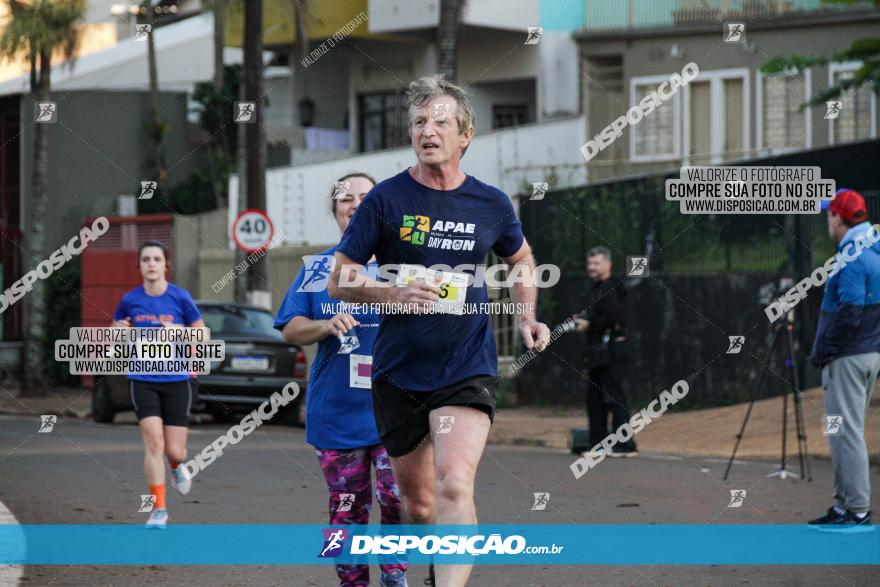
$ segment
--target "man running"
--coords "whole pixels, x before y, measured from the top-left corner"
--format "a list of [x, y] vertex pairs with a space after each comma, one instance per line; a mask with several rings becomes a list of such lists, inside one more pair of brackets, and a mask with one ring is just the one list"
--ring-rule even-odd
[[[329, 286], [331, 296], [345, 301], [404, 304], [410, 307], [435, 303], [450, 292], [445, 283], [443, 289], [418, 278], [404, 287], [385, 287], [373, 280], [360, 278], [358, 287], [347, 287], [374, 254], [380, 264], [438, 265], [483, 264], [491, 249], [511, 267], [531, 278], [535, 264], [508, 195], [460, 171], [460, 160], [474, 136], [473, 110], [463, 90], [437, 76], [420, 78], [409, 85], [408, 94], [410, 138], [419, 163], [376, 186], [359, 207], [335, 252], [336, 262]], [[495, 412], [497, 376], [497, 355], [489, 315], [472, 313], [462, 315], [427, 313], [419, 315], [384, 314], [374, 348], [372, 391], [376, 423], [399, 486], [408, 524], [475, 524], [474, 479]], [[513, 288], [514, 301], [521, 303], [522, 313], [517, 316], [520, 333], [527, 347], [542, 351], [549, 340], [549, 328], [534, 319], [535, 287], [530, 279], [522, 279]], [[472, 565], [439, 566], [437, 582], [444, 587], [465, 585]], [[488, 301], [486, 287], [466, 287], [465, 303], [477, 304]], [[437, 433], [442, 418], [450, 432]]]
[[[172, 486], [182, 494], [187, 494], [192, 486], [187, 468], [178, 466], [186, 460], [186, 445], [189, 415], [193, 391], [190, 384], [190, 374], [132, 374], [128, 376], [132, 403], [138, 419], [145, 449], [144, 470], [150, 494], [155, 498], [151, 514], [146, 524], [148, 528], [164, 529], [168, 520], [165, 491], [165, 473], [164, 458], [167, 457], [171, 470]], [[188, 292], [166, 281], [165, 276], [168, 266], [165, 247], [159, 241], [145, 241], [139, 249], [139, 267], [144, 284], [126, 293], [120, 301], [111, 326], [125, 328], [157, 328], [204, 327], [204, 322], [198, 309]]]

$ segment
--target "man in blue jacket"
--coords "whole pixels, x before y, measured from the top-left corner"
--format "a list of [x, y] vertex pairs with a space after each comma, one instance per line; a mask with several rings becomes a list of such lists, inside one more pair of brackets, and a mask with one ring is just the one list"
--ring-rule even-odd
[[830, 235], [837, 245], [839, 270], [829, 278], [825, 290], [811, 360], [817, 367], [821, 367], [824, 392], [825, 422], [832, 458], [834, 502], [825, 515], [808, 523], [830, 530], [871, 530], [869, 465], [868, 453], [864, 438], [864, 427], [871, 395], [880, 367], [880, 242], [880, 236], [867, 220], [867, 210], [863, 196], [853, 190], [839, 189], [828, 207], [827, 223]]

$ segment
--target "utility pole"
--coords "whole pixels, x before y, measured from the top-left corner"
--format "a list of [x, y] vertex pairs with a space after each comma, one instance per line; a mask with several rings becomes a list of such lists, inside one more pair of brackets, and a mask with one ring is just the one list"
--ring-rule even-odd
[[[243, 125], [245, 133], [245, 176], [243, 180], [248, 207], [266, 211], [265, 175], [267, 155], [264, 122], [264, 81], [262, 55], [263, 50], [262, 33], [262, 2], [258, 1], [244, 2], [244, 44], [243, 85], [245, 101], [254, 103], [254, 121]], [[271, 308], [271, 298], [265, 261], [265, 256], [261, 256], [248, 268], [247, 279], [247, 303], [266, 308]]]

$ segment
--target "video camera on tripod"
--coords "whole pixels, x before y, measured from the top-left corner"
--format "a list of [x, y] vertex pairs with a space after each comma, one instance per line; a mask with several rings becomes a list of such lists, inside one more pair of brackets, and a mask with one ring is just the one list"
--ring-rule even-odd
[[[783, 396], [782, 440], [781, 453], [781, 464], [779, 469], [767, 476], [778, 476], [783, 479], [790, 478], [803, 478], [811, 482], [810, 463], [803, 414], [794, 332], [795, 324], [793, 306], [784, 313], [785, 320], [771, 324], [773, 335], [757, 384], [753, 389], [750, 401], [739, 432], [723, 478], [727, 479], [755, 403], [766, 379], [775, 355], [777, 344], [781, 345], [783, 340], [787, 341], [787, 357], [784, 362], [790, 370], [793, 395], [798, 454], [800, 467], [800, 476], [787, 469], [787, 456], [788, 388]], [[758, 298], [761, 305], [765, 307], [777, 300], [794, 285], [794, 278], [783, 276], [776, 282], [770, 282], [760, 286]], [[781, 336], [784, 330], [786, 336]]]

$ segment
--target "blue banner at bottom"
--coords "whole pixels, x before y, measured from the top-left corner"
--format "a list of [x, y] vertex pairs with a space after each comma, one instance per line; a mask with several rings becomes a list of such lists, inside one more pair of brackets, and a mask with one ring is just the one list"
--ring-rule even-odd
[[831, 532], [803, 525], [443, 525], [428, 526], [206, 525], [170, 525], [164, 530], [147, 529], [139, 525], [0, 525], [0, 564], [174, 565], [251, 564], [297, 565], [407, 562], [414, 565], [432, 563], [611, 565], [880, 565], [880, 533], [868, 526], [860, 532]]

